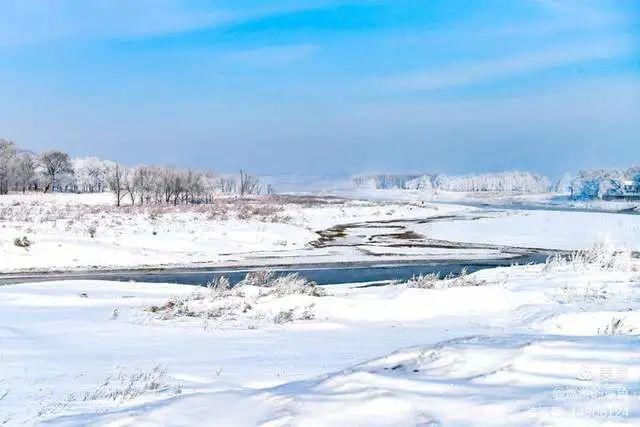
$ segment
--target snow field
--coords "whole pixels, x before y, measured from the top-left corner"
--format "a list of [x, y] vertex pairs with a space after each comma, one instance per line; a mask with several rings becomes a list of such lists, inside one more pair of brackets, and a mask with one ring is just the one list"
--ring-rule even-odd
[[[316, 292], [312, 284], [291, 280], [278, 284], [253, 279], [236, 290], [196, 288], [189, 286], [77, 281], [14, 285], [0, 288], [2, 348], [0, 417], [10, 424], [21, 422], [61, 425], [206, 425], [213, 421], [227, 425], [532, 425], [633, 425], [640, 421], [640, 368], [637, 336], [640, 277], [635, 263], [602, 262], [604, 255], [597, 262], [583, 263], [584, 255], [571, 262], [493, 269], [471, 274], [462, 281], [448, 279], [426, 287], [399, 284], [362, 288], [342, 285], [327, 286]], [[195, 315], [177, 311], [165, 317], [167, 301], [184, 300]], [[230, 308], [222, 316], [204, 317], [216, 303]], [[277, 321], [279, 314], [293, 310], [293, 316]], [[611, 258], [624, 257], [620, 252], [608, 252]]]

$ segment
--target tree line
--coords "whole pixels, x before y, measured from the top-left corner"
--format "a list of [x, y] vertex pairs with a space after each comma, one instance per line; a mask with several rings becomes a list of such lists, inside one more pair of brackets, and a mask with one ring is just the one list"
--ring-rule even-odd
[[571, 179], [567, 179], [565, 186], [573, 199], [578, 200], [605, 199], [611, 196], [623, 196], [627, 193], [631, 193], [637, 197], [640, 193], [640, 167], [632, 167], [625, 169], [607, 169], [585, 170], [579, 171], [575, 177]]
[[212, 203], [219, 194], [235, 194], [241, 196], [274, 193], [271, 186], [264, 186], [260, 179], [243, 171], [236, 177], [223, 176], [210, 171], [206, 171], [168, 166], [140, 165], [133, 167], [126, 167], [112, 161], [98, 159], [94, 157], [72, 158], [64, 151], [54, 150], [37, 153], [22, 149], [13, 142], [0, 138], [0, 195], [7, 194], [11, 191], [24, 193], [28, 191], [87, 193], [113, 192], [117, 207], [126, 202], [131, 205], [154, 204], [185, 204]]
[[546, 177], [528, 172], [513, 171], [507, 172], [451, 176], [443, 174], [417, 174], [413, 175], [407, 174], [384, 174], [354, 177], [354, 184], [359, 187], [367, 187], [379, 189], [436, 190], [459, 192], [512, 192], [535, 193], [549, 192], [551, 187], [550, 182]]

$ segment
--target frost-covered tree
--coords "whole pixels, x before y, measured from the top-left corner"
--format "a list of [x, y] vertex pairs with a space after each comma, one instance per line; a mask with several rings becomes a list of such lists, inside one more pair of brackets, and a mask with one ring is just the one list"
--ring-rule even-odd
[[94, 157], [70, 158], [68, 154], [57, 150], [43, 152], [38, 157], [27, 151], [20, 150], [14, 143], [0, 138], [0, 195], [12, 190], [25, 192], [30, 189], [35, 190], [42, 188], [46, 191], [72, 191], [80, 193], [89, 193], [109, 191], [113, 192], [118, 206], [127, 201], [132, 205], [155, 204], [190, 204], [213, 203], [218, 194], [259, 194], [262, 189], [260, 178], [241, 172], [241, 185], [233, 178], [225, 178], [213, 172], [190, 169], [178, 169], [174, 167], [141, 165], [129, 168], [111, 161], [102, 160]]
[[426, 175], [422, 176], [408, 181], [404, 183], [402, 188], [406, 189], [415, 190], [419, 190], [426, 191], [434, 189], [433, 180], [434, 176]]
[[219, 180], [219, 185], [220, 191], [224, 194], [232, 194], [236, 193], [237, 189], [237, 183], [235, 179], [234, 178], [230, 178], [220, 177]]
[[486, 174], [456, 176], [438, 175], [434, 180], [434, 186], [439, 189], [446, 191], [463, 192], [510, 192], [533, 193], [541, 193], [548, 192], [550, 188], [549, 180], [546, 177], [528, 172], [513, 171], [509, 172]]
[[15, 144], [12, 142], [4, 139], [0, 139], [0, 194], [7, 194], [9, 190], [10, 184], [13, 177], [13, 172], [15, 165], [15, 159], [17, 151]]
[[98, 193], [108, 190], [108, 174], [110, 169], [114, 166], [112, 162], [99, 159], [95, 157], [86, 157], [82, 158], [73, 158], [72, 163], [74, 171], [74, 191], [82, 193]]
[[[629, 192], [638, 193], [640, 189], [640, 167], [632, 167], [624, 170], [610, 169], [601, 169], [586, 171], [579, 171], [571, 184], [571, 197], [578, 200], [600, 199], [610, 197], [629, 197]], [[628, 188], [628, 183], [631, 183], [632, 188]]]
[[242, 170], [240, 172], [240, 177], [239, 192], [240, 196], [249, 195], [259, 195], [262, 191], [262, 186], [258, 178], [248, 174]]
[[353, 177], [353, 181], [356, 186], [360, 188], [381, 189], [408, 189], [416, 185], [416, 180], [425, 179], [430, 179], [430, 175], [414, 174], [376, 174], [372, 175], [361, 175]]
[[558, 181], [555, 186], [555, 191], [556, 193], [567, 194], [571, 192], [571, 186], [573, 179], [573, 178], [569, 173], [565, 173]]
[[37, 162], [35, 156], [29, 152], [22, 152], [16, 155], [14, 171], [15, 177], [15, 182], [16, 188], [24, 193], [35, 184], [37, 177]]
[[43, 169], [43, 174], [47, 181], [44, 190], [46, 192], [51, 191], [55, 191], [58, 180], [67, 174], [73, 174], [73, 167], [69, 155], [61, 151], [53, 150], [51, 151], [47, 151], [41, 154], [40, 159]]
[[482, 191], [503, 192], [541, 193], [550, 191], [550, 184], [548, 179], [543, 176], [526, 172], [508, 172], [485, 174], [477, 174], [454, 176], [449, 176], [444, 174], [436, 175], [407, 175], [403, 174], [393, 175], [378, 175], [356, 176], [353, 183], [358, 187], [381, 189], [402, 189], [425, 190], [437, 189], [456, 192], [478, 192]]

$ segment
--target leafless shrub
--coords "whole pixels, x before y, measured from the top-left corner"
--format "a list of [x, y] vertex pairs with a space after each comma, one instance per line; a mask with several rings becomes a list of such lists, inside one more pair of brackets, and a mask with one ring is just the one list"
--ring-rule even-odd
[[228, 211], [229, 211], [228, 207], [224, 204], [220, 203], [215, 203], [209, 207], [207, 214], [207, 218], [210, 220], [228, 220], [229, 216]]
[[80, 401], [86, 402], [86, 401], [109, 400], [121, 403], [133, 400], [147, 393], [163, 393], [180, 394], [182, 390], [181, 386], [173, 386], [169, 385], [167, 380], [166, 371], [162, 366], [158, 365], [148, 371], [137, 371], [130, 373], [118, 368], [117, 372], [109, 376], [97, 386], [95, 390], [78, 394], [71, 394], [67, 396], [67, 402]]
[[286, 217], [280, 214], [284, 211], [284, 205], [276, 203], [270, 198], [265, 198], [263, 199], [238, 199], [231, 201], [229, 201], [227, 206], [235, 209], [236, 217], [241, 220], [255, 219], [256, 220], [266, 222], [279, 222], [277, 219], [281, 216]]
[[627, 335], [631, 334], [636, 331], [636, 328], [625, 323], [626, 318], [615, 318], [615, 317], [611, 319], [610, 323], [597, 331], [598, 335], [610, 336], [623, 335]]
[[278, 313], [274, 318], [274, 323], [278, 324], [282, 324], [292, 322], [294, 319], [294, 310], [292, 309], [288, 309], [290, 310], [285, 310]]
[[586, 303], [590, 304], [597, 303], [601, 303], [611, 297], [604, 286], [594, 287], [589, 282], [586, 286], [574, 287], [563, 286], [559, 288], [559, 292], [555, 296], [556, 301], [562, 304], [581, 303]]
[[312, 320], [316, 317], [313, 311], [314, 305], [312, 304], [308, 306], [301, 309], [299, 308], [294, 308], [286, 310], [283, 310], [276, 314], [273, 319], [274, 323], [278, 324], [282, 324], [289, 323], [300, 320], [306, 320], [304, 321]]
[[300, 196], [296, 195], [275, 195], [268, 198], [274, 204], [282, 205], [293, 204], [308, 208], [311, 207], [319, 207], [329, 205], [342, 205], [348, 202], [347, 200], [342, 198], [327, 196], [310, 196], [304, 195]]
[[433, 289], [442, 279], [438, 273], [431, 273], [429, 274], [421, 274], [417, 276], [414, 276], [406, 282], [406, 285], [411, 288], [429, 289]]
[[406, 282], [406, 286], [410, 288], [430, 289], [439, 288], [465, 287], [470, 286], [481, 286], [487, 283], [476, 279], [470, 275], [466, 267], [457, 275], [450, 274], [441, 278], [439, 273], [422, 274], [413, 277]]
[[246, 273], [245, 277], [239, 284], [240, 286], [244, 285], [261, 287], [265, 287], [270, 286], [274, 279], [275, 275], [274, 270], [264, 269], [259, 270], [251, 271]]
[[226, 276], [220, 276], [209, 282], [206, 287], [209, 291], [211, 296], [215, 298], [216, 297], [220, 297], [228, 295], [232, 288], [230, 282]]
[[15, 238], [14, 241], [14, 246], [19, 247], [27, 249], [32, 246], [33, 242], [29, 240], [27, 236], [23, 236], [22, 238]]
[[148, 216], [149, 220], [154, 221], [158, 220], [163, 213], [163, 212], [160, 208], [156, 207], [152, 209], [149, 212]]

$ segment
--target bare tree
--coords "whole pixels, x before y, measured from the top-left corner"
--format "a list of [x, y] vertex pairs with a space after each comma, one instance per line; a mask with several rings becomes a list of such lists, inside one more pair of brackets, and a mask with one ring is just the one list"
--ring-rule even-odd
[[126, 184], [128, 180], [128, 171], [124, 168], [117, 164], [111, 169], [108, 180], [109, 186], [111, 190], [114, 194], [116, 198], [116, 206], [120, 208], [123, 198], [127, 195]]
[[259, 179], [250, 175], [245, 172], [241, 170], [240, 173], [240, 196], [249, 195], [257, 195], [261, 193], [262, 187]]
[[145, 204], [145, 200], [148, 204], [157, 181], [154, 179], [155, 169], [147, 166], [139, 166], [134, 169], [132, 176], [132, 189], [138, 196], [138, 201], [140, 205]]
[[60, 151], [52, 150], [54, 151], [48, 151], [41, 154], [40, 158], [41, 164], [42, 162], [44, 176], [47, 178], [48, 182], [45, 186], [44, 192], [53, 191], [55, 190], [56, 180], [65, 174], [73, 174], [73, 169], [70, 158], [68, 154]]
[[21, 150], [11, 142], [0, 139], [0, 194], [6, 193], [10, 190], [21, 191], [43, 188], [45, 193], [51, 191], [73, 191], [81, 193], [89, 193], [110, 190], [115, 196], [117, 206], [121, 206], [125, 198], [129, 196], [131, 205], [156, 203], [161, 204], [190, 204], [213, 203], [219, 194], [259, 195], [264, 191], [272, 195], [274, 189], [270, 186], [263, 188], [260, 179], [240, 170], [240, 179], [232, 177], [222, 177], [214, 172], [161, 166], [138, 166], [134, 168], [127, 168], [110, 161], [89, 157], [70, 159], [69, 155], [61, 151], [46, 151], [36, 157], [31, 152]]
[[36, 179], [36, 160], [33, 154], [29, 152], [23, 152], [17, 155], [15, 163], [15, 172], [16, 184], [24, 194]]
[[235, 179], [231, 178], [227, 179], [228, 178], [221, 177], [220, 180], [220, 191], [225, 194], [231, 194], [236, 192], [237, 188], [237, 184]]

